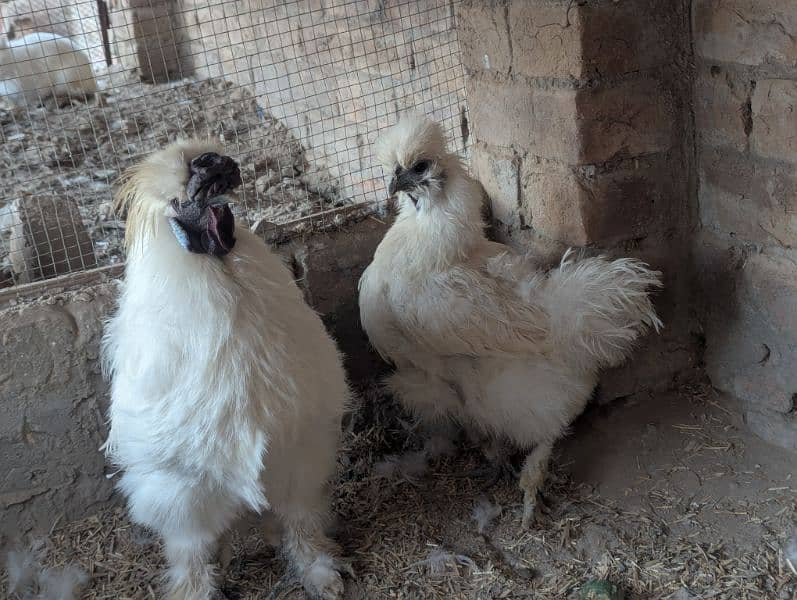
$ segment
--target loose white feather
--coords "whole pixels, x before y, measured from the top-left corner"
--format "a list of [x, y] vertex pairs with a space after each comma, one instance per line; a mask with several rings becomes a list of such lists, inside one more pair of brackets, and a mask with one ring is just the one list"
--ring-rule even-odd
[[426, 568], [430, 575], [438, 576], [449, 575], [459, 575], [459, 567], [463, 566], [467, 568], [472, 572], [477, 571], [478, 567], [474, 561], [468, 556], [460, 554], [456, 554], [439, 547], [435, 547], [429, 553], [427, 558], [412, 564], [412, 566], [422, 566]]
[[42, 572], [40, 578], [40, 585], [39, 600], [74, 600], [80, 597], [80, 593], [89, 580], [88, 574], [80, 568], [73, 565], [58, 569], [48, 569]]
[[75, 600], [89, 581], [89, 576], [83, 569], [75, 565], [67, 565], [61, 568], [43, 568], [42, 561], [43, 544], [35, 541], [29, 548], [22, 550], [12, 550], [6, 556], [7, 590], [9, 597], [24, 600]]
[[23, 598], [30, 597], [34, 594], [37, 588], [37, 579], [41, 569], [38, 553], [32, 550], [13, 550], [7, 553], [6, 561], [6, 565], [8, 592], [10, 596], [16, 595]]
[[486, 497], [480, 497], [474, 505], [472, 512], [472, 518], [476, 525], [478, 533], [483, 534], [490, 526], [493, 521], [500, 515], [502, 511], [501, 507], [492, 503]]
[[797, 530], [793, 535], [788, 538], [785, 544], [784, 551], [784, 557], [789, 568], [793, 576], [797, 579]]

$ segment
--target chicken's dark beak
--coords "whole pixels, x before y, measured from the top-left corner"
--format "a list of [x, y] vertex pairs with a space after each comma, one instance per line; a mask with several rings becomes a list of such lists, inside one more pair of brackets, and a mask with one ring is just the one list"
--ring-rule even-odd
[[392, 196], [401, 191], [410, 192], [420, 184], [423, 179], [423, 175], [414, 172], [410, 169], [403, 169], [398, 171], [391, 181], [388, 190], [391, 196]]

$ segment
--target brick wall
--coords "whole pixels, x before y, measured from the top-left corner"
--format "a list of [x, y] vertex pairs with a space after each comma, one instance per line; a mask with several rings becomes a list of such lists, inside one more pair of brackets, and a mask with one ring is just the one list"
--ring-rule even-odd
[[675, 375], [694, 365], [696, 354], [689, 301], [691, 278], [689, 241], [695, 220], [689, 73], [688, 2], [651, 0], [597, 0], [575, 3], [565, 0], [467, 0], [462, 7], [460, 36], [467, 77], [468, 99], [473, 132], [472, 167], [491, 197], [493, 214], [506, 241], [522, 247], [535, 247], [555, 257], [566, 246], [587, 246], [617, 254], [640, 256], [664, 271], [667, 290], [657, 301], [667, 328], [661, 337], [651, 340], [632, 366], [606, 375], [602, 384], [604, 398], [609, 399], [644, 389], [671, 386]]
[[[487, 190], [500, 237], [521, 248], [534, 248], [553, 259], [567, 246], [641, 257], [664, 272], [666, 290], [656, 301], [667, 329], [648, 341], [630, 366], [610, 373], [601, 381], [604, 399], [671, 385], [679, 374], [692, 372], [703, 357], [714, 385], [743, 399], [749, 424], [764, 437], [787, 446], [797, 446], [797, 356], [797, 262], [795, 256], [797, 185], [797, 4], [792, 0], [484, 0], [406, 2], [375, 0], [240, 0], [172, 0], [199, 73], [230, 78], [254, 90], [262, 107], [288, 125], [307, 150], [308, 160], [340, 177], [344, 194], [375, 200], [384, 187], [381, 171], [374, 168], [369, 149], [379, 129], [391, 124], [402, 110], [416, 108], [442, 121], [459, 149], [470, 143], [471, 168]], [[459, 68], [460, 50], [465, 69], [464, 86]]]
[[791, 448], [797, 448], [797, 317], [797, 87], [797, 3], [791, 0], [695, 0], [693, 10], [696, 63], [694, 99], [698, 164], [701, 231], [697, 246], [705, 310], [707, 350], [705, 363], [713, 383], [743, 400], [748, 422], [761, 436]]
[[371, 146], [380, 129], [392, 125], [400, 113], [414, 108], [443, 122], [458, 150], [464, 149], [461, 121], [465, 118], [464, 89], [457, 40], [454, 4], [448, 0], [426, 0], [422, 2], [387, 2], [376, 0], [305, 0], [285, 2], [281, 0], [184, 0], [184, 18], [192, 45], [195, 63], [199, 74], [225, 77], [253, 89], [263, 109], [286, 124], [307, 150], [308, 162], [339, 177], [343, 195], [361, 200], [383, 199], [384, 185], [382, 173], [371, 158]]

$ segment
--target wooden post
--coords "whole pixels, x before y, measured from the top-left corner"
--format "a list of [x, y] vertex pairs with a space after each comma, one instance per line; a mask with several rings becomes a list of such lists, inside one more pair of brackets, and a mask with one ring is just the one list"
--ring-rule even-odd
[[110, 24], [110, 20], [107, 3], [103, 0], [97, 0], [98, 11], [103, 47], [107, 66], [112, 66], [112, 57], [109, 34]]

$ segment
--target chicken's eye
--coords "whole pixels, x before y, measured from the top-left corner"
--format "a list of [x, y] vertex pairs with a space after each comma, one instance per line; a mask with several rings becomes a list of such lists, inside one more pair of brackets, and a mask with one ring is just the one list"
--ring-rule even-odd
[[427, 161], [420, 161], [414, 165], [412, 170], [417, 174], [421, 174], [427, 171], [427, 170], [429, 166], [429, 162]]

